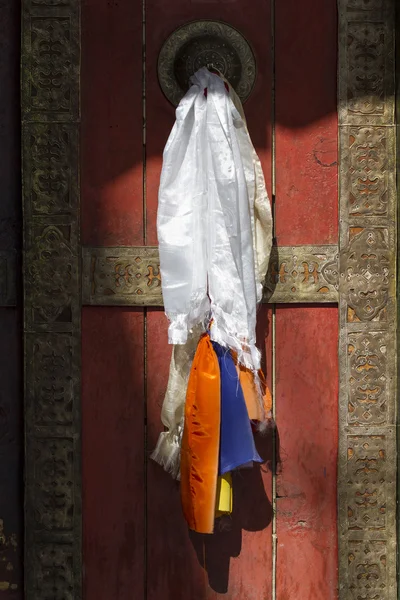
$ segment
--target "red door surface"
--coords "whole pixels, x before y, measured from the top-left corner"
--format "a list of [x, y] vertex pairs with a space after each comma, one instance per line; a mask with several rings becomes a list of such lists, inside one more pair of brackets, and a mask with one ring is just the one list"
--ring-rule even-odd
[[[167, 381], [171, 350], [167, 343], [167, 321], [162, 309], [126, 307], [84, 307], [82, 328], [83, 344], [83, 503], [85, 600], [197, 600], [224, 597], [234, 600], [332, 600], [337, 598], [336, 484], [338, 367], [337, 362], [338, 318], [336, 305], [285, 304], [261, 306], [258, 319], [259, 343], [263, 350], [266, 374], [273, 393], [276, 430], [259, 441], [265, 464], [237, 477], [231, 529], [208, 536], [189, 534], [182, 515], [177, 483], [149, 458], [161, 429], [160, 412]], [[257, 83], [245, 107], [251, 136], [261, 159], [269, 193], [274, 206], [276, 245], [285, 246], [336, 244], [338, 236], [337, 196], [336, 31], [336, 1], [260, 0], [148, 0], [144, 3], [125, 0], [85, 0], [82, 9], [82, 243], [86, 246], [130, 246], [157, 245], [156, 228], [157, 195], [163, 148], [174, 121], [174, 109], [162, 94], [157, 77], [157, 58], [163, 42], [177, 27], [194, 19], [219, 19], [237, 28], [250, 43], [257, 61]]]

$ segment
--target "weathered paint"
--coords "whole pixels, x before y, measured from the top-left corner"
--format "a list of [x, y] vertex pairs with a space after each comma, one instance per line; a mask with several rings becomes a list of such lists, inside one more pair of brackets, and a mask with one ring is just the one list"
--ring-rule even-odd
[[[337, 598], [336, 469], [338, 426], [338, 367], [337, 363], [338, 315], [336, 307], [300, 306], [276, 307], [276, 414], [279, 437], [280, 473], [277, 484], [277, 599], [290, 600], [295, 597], [319, 600]], [[331, 243], [337, 241], [337, 148], [336, 69], [337, 37], [335, 0], [322, 3], [311, 0], [299, 4], [294, 0], [276, 3], [275, 37], [276, 47], [276, 232], [278, 244]]]
[[[171, 348], [166, 344], [167, 321], [161, 309], [139, 310], [89, 307], [83, 310], [83, 445], [85, 587], [87, 598], [129, 597], [129, 593], [155, 600], [164, 597], [203, 599], [222, 597], [255, 600], [272, 596], [272, 433], [260, 441], [267, 466], [236, 476], [233, 522], [230, 531], [220, 531], [212, 538], [189, 534], [183, 520], [177, 484], [148, 458], [161, 430], [160, 412], [167, 379]], [[143, 238], [155, 246], [157, 196], [163, 148], [174, 120], [174, 110], [162, 94], [157, 81], [157, 56], [164, 39], [179, 25], [196, 18], [222, 19], [237, 27], [251, 42], [259, 64], [256, 88], [245, 106], [251, 136], [261, 157], [268, 188], [271, 192], [271, 18], [268, 2], [177, 2], [167, 6], [158, 0], [146, 2], [146, 162], [145, 167], [147, 232], [143, 231], [141, 96], [141, 7], [122, 7], [115, 3], [89, 1], [83, 9], [83, 233], [85, 245], [141, 245]], [[287, 499], [287, 512], [295, 513], [296, 522], [291, 521], [278, 499], [278, 597], [291, 588], [312, 593], [311, 578], [301, 584], [300, 571], [293, 567], [297, 559], [299, 531], [304, 541], [302, 557], [306, 564], [318, 557], [321, 572], [326, 573], [325, 596], [333, 598], [336, 590], [335, 448], [336, 441], [337, 321], [334, 307], [278, 308], [276, 320], [277, 411], [278, 441], [277, 456], [283, 458], [278, 490], [302, 484], [308, 512], [292, 498]], [[278, 26], [287, 18], [285, 4], [277, 11], [277, 104], [277, 234], [280, 245], [335, 243], [337, 239], [335, 75], [336, 67], [330, 45], [335, 36], [334, 20], [329, 22], [328, 51], [324, 39], [308, 40], [308, 53], [320, 47], [323, 56], [313, 58], [318, 67], [329, 58], [322, 94], [315, 99], [316, 87], [300, 91], [299, 65], [290, 66], [299, 53], [302, 28], [286, 33]], [[295, 479], [303, 462], [298, 450], [304, 442], [310, 415], [322, 407], [318, 442], [321, 448], [315, 459], [316, 477]], [[261, 346], [265, 344], [267, 379], [272, 386], [271, 307], [260, 308], [258, 332]], [[130, 538], [137, 547], [128, 555], [124, 540], [123, 521], [131, 518], [134, 509], [141, 518]], [[326, 492], [325, 516], [318, 525], [316, 508], [323, 488]], [[329, 558], [314, 545], [333, 543]], [[305, 388], [307, 395], [297, 393], [305, 373], [311, 374]], [[324, 20], [333, 8], [312, 7]], [[326, 339], [315, 340], [323, 318]], [[135, 422], [117, 417], [134, 409]], [[114, 90], [124, 83], [125, 99]], [[299, 107], [293, 118], [293, 97]], [[307, 413], [304, 427], [295, 428]], [[127, 455], [132, 477], [125, 470]], [[117, 495], [108, 483], [115, 480]], [[306, 437], [312, 448], [312, 430]], [[103, 41], [106, 36], [112, 41], [105, 47]], [[97, 452], [88, 454], [93, 444]], [[147, 412], [145, 426], [144, 400]]]
[[[87, 308], [82, 313], [82, 384], [83, 522], [84, 600], [101, 600], [142, 598], [144, 594], [145, 521], [144, 498], [144, 315], [141, 309]], [[142, 66], [141, 3], [90, 0], [82, 4], [82, 240], [84, 244], [114, 245], [143, 244], [142, 92], [141, 88]]]

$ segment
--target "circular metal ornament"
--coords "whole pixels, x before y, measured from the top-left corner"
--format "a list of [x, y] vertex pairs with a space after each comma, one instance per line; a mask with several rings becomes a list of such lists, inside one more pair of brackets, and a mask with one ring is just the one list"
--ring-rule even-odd
[[222, 22], [209, 20], [199, 20], [183, 25], [172, 33], [161, 48], [158, 61], [158, 76], [161, 88], [168, 100], [176, 106], [189, 88], [190, 77], [199, 69], [204, 66], [218, 70], [231, 84], [243, 102], [248, 98], [253, 88], [256, 77], [256, 61], [250, 45], [240, 32], [234, 28]]

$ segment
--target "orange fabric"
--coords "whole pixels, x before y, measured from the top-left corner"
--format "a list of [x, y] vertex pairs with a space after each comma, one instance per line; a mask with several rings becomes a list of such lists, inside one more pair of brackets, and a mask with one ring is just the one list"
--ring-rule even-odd
[[[237, 365], [240, 383], [242, 388], [250, 420], [261, 421], [263, 420], [262, 410], [259, 399], [259, 394], [255, 384], [253, 371], [242, 365]], [[265, 377], [261, 369], [258, 372], [263, 394], [263, 398], [265, 417], [269, 418], [272, 407], [272, 397], [266, 382]], [[237, 360], [237, 356], [233, 352], [232, 355], [235, 361]]]
[[214, 526], [216, 495], [218, 472], [220, 435], [220, 374], [218, 360], [208, 335], [204, 335], [199, 342], [190, 373], [186, 397], [184, 430], [182, 439], [181, 456], [181, 498], [184, 515], [190, 529], [200, 533], [212, 533]]

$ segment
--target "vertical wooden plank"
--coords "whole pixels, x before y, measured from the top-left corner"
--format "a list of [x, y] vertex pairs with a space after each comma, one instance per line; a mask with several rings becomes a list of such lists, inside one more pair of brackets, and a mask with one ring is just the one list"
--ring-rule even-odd
[[329, 0], [322, 5], [316, 0], [306, 0], [304, 4], [292, 0], [285, 0], [276, 4], [276, 145], [277, 196], [276, 209], [276, 233], [278, 245], [327, 244], [336, 244], [338, 237], [337, 166], [337, 111], [336, 88], [337, 21], [335, 0]]
[[[181, 511], [178, 487], [158, 465], [148, 464], [148, 599], [155, 600], [169, 596], [178, 599], [210, 599], [218, 597], [249, 599], [255, 597], [269, 597], [271, 593], [271, 473], [257, 471], [236, 481], [236, 510], [231, 531], [217, 532], [213, 537], [189, 535]], [[157, 244], [156, 229], [157, 197], [163, 149], [174, 121], [174, 109], [163, 96], [157, 80], [157, 58], [163, 42], [178, 26], [195, 19], [209, 19], [222, 20], [235, 27], [246, 37], [255, 52], [258, 69], [256, 85], [245, 107], [252, 139], [261, 158], [268, 188], [271, 189], [271, 45], [270, 1], [258, 0], [249, 4], [243, 0], [235, 0], [231, 2], [194, 0], [189, 3], [179, 0], [168, 6], [159, 0], [148, 0], [146, 14], [147, 43], [146, 48], [146, 125], [147, 240], [149, 244]], [[158, 311], [148, 311], [147, 399], [148, 415], [148, 451], [153, 448], [161, 429], [160, 412], [166, 385], [171, 350], [167, 344], [167, 325], [165, 315]], [[259, 327], [261, 343], [270, 346], [270, 338], [264, 341], [267, 329], [268, 309], [263, 307]], [[262, 443], [265, 454], [271, 453], [270, 438]], [[160, 576], [152, 577], [155, 572]]]
[[83, 404], [82, 408], [83, 430], [83, 504], [84, 562], [85, 568], [84, 591], [86, 600], [98, 600], [143, 598], [144, 536], [144, 457], [143, 392], [144, 384], [143, 311], [139, 309], [92, 307], [84, 310], [82, 333]]
[[[83, 353], [83, 459], [85, 600], [98, 600], [144, 598], [144, 550], [145, 546], [144, 471], [144, 310], [118, 308], [84, 308], [82, 349]], [[83, 40], [82, 45], [82, 236], [85, 245], [142, 245], [143, 239], [142, 93], [142, 20], [141, 3], [87, 0], [82, 9]]]
[[[337, 307], [298, 307], [278, 307], [276, 318], [276, 360], [277, 364], [276, 395], [277, 424], [279, 435], [281, 464], [277, 484], [277, 598], [305, 597], [313, 600], [337, 598], [337, 504], [336, 500], [337, 458], [337, 407], [338, 387], [337, 342]], [[321, 323], [324, 331], [321, 336]]]
[[[337, 309], [333, 307], [281, 307], [276, 308], [276, 410], [282, 470], [277, 481], [277, 597], [284, 599], [300, 595], [310, 599], [337, 598], [336, 469], [337, 435]], [[335, 243], [337, 239], [337, 150], [336, 69], [337, 38], [335, 0], [322, 3], [311, 0], [302, 3], [287, 0], [276, 3], [276, 234], [278, 245]]]
[[[8, 308], [0, 307], [0, 518], [0, 590], [5, 600], [22, 600], [23, 595], [23, 419], [21, 323], [21, 308]], [[20, 21], [21, 11], [20, 4], [10, 0], [6, 0], [2, 5], [2, 17], [0, 21], [0, 40], [2, 51], [0, 55], [0, 87], [2, 91], [0, 98], [0, 188], [2, 192], [0, 206], [0, 250], [7, 256], [15, 255], [16, 249], [20, 250], [21, 220], [20, 131], [19, 91]], [[0, 306], [4, 300], [10, 297], [11, 290], [7, 289], [10, 280], [0, 274]], [[16, 280], [16, 266], [9, 263], [5, 269], [13, 269]], [[15, 289], [12, 294], [15, 299]]]
[[140, 2], [131, 3], [102, 0], [87, 0], [82, 7], [82, 196], [82, 221], [83, 243], [87, 245], [142, 245], [143, 239], [142, 90], [142, 11]]

